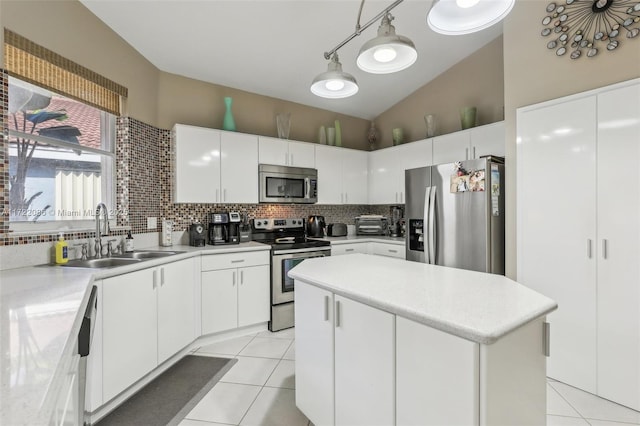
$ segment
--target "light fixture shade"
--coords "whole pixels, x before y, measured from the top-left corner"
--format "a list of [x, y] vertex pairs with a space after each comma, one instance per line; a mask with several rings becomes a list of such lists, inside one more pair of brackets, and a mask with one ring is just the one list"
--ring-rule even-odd
[[482, 30], [491, 26], [499, 22], [508, 15], [515, 3], [515, 0], [480, 0], [476, 2], [472, 2], [460, 0], [437, 0], [430, 11], [427, 16], [427, 23], [432, 30], [439, 33], [447, 35], [456, 35], [467, 34]]
[[337, 54], [334, 54], [326, 72], [322, 73], [315, 77], [310, 88], [312, 93], [320, 97], [337, 99], [344, 98], [354, 95], [358, 92], [359, 88], [355, 79], [352, 75], [342, 71], [342, 66], [338, 59]]
[[359, 68], [366, 72], [377, 74], [385, 74], [400, 71], [409, 67], [417, 60], [417, 52], [413, 43], [409, 38], [402, 36], [396, 35], [395, 28], [390, 22], [393, 18], [389, 13], [383, 18], [378, 31], [378, 36], [366, 42], [362, 47], [357, 58], [357, 64]]

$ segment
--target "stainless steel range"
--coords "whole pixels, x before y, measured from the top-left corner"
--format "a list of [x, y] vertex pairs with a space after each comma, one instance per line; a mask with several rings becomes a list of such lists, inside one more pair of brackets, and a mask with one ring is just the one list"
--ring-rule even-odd
[[294, 280], [286, 276], [289, 270], [307, 258], [330, 256], [330, 242], [326, 241], [307, 239], [305, 233], [305, 219], [290, 219], [256, 218], [251, 221], [253, 240], [271, 245], [271, 318], [269, 324], [269, 330], [276, 331], [294, 326]]

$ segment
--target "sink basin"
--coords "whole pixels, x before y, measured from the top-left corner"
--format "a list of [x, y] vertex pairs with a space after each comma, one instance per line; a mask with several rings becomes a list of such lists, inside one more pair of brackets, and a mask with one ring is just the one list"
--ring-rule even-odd
[[133, 258], [116, 258], [113, 257], [109, 258], [92, 259], [82, 260], [78, 259], [72, 260], [61, 266], [68, 267], [95, 268], [106, 268], [122, 266], [134, 264], [141, 262], [141, 260]]
[[129, 253], [125, 253], [121, 255], [117, 255], [117, 258], [122, 259], [135, 259], [139, 260], [161, 258], [178, 254], [185, 252], [180, 251], [154, 251], [150, 250], [146, 251], [140, 250], [142, 251], [136, 251]]

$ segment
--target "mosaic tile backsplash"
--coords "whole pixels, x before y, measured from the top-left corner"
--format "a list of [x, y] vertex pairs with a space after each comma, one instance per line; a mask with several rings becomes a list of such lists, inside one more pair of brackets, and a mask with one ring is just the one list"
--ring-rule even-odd
[[[118, 117], [116, 125], [116, 210], [121, 213], [117, 218], [117, 225], [131, 228], [134, 234], [153, 232], [159, 232], [162, 218], [174, 220], [174, 231], [185, 231], [192, 222], [208, 223], [207, 214], [213, 211], [236, 211], [246, 214], [249, 218], [260, 217], [297, 217], [304, 218], [312, 214], [324, 215], [327, 223], [341, 222], [354, 225], [354, 217], [363, 214], [389, 214], [389, 206], [342, 205], [226, 204], [171, 204], [172, 162], [171, 131], [159, 129], [128, 117]], [[8, 229], [8, 216], [0, 214], [0, 245], [26, 244], [44, 242], [52, 242], [57, 240], [57, 233], [45, 233], [38, 235], [12, 235]], [[2, 208], [8, 211], [8, 145], [3, 138], [0, 154], [0, 201]], [[3, 70], [0, 74], [0, 110], [3, 122], [3, 136], [7, 131], [8, 87], [8, 76]], [[64, 233], [67, 240], [93, 238], [93, 232]], [[147, 217], [158, 217], [158, 229], [147, 229]], [[125, 230], [112, 231], [112, 235], [124, 235]]]

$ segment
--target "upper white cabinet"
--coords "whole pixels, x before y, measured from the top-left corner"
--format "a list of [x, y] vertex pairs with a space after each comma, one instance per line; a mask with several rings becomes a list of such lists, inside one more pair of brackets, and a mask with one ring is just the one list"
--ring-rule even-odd
[[548, 362], [548, 376], [636, 409], [640, 409], [640, 291], [639, 249], [638, 245], [640, 205], [640, 82], [636, 80], [520, 109], [517, 118], [518, 127], [517, 166], [518, 281], [556, 300], [560, 308], [548, 317], [552, 327], [551, 356]]
[[403, 204], [406, 200], [404, 180], [406, 175], [404, 170], [432, 165], [432, 138], [400, 145], [379, 150], [369, 153], [369, 189], [368, 204]]
[[174, 203], [258, 203], [258, 136], [177, 124], [173, 129], [173, 138], [175, 145], [175, 168]]
[[292, 141], [288, 140], [269, 137], [259, 136], [259, 162], [262, 164], [271, 164], [298, 167], [315, 168], [315, 145], [310, 143]]
[[504, 122], [501, 121], [496, 123], [435, 137], [433, 143], [433, 164], [441, 164], [467, 160], [477, 159], [483, 156], [490, 155], [505, 156], [505, 135]]
[[367, 204], [368, 172], [368, 152], [331, 146], [316, 145], [316, 167], [318, 171], [318, 204]]

